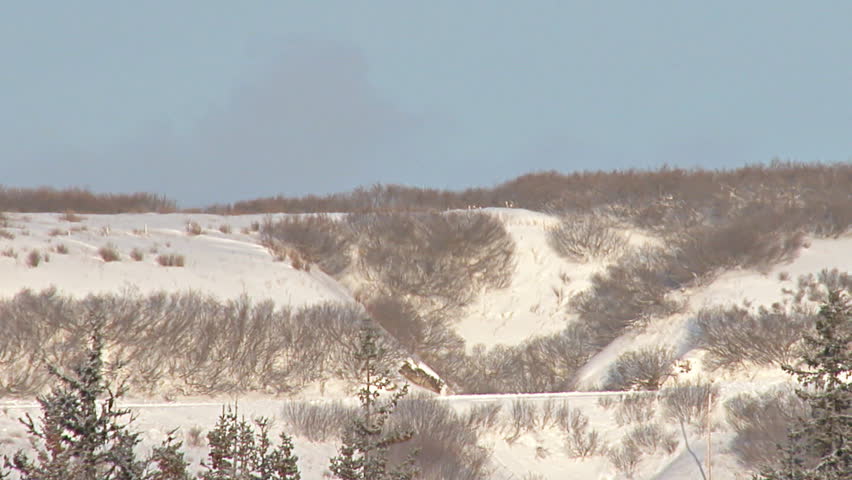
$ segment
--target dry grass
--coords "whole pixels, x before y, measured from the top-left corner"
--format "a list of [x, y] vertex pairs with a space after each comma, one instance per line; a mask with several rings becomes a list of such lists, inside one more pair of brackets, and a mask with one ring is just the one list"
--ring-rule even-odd
[[144, 253], [141, 249], [137, 248], [133, 248], [130, 254], [130, 257], [135, 261], [142, 261], [144, 258]]
[[104, 262], [111, 262], [120, 261], [121, 257], [116, 246], [112, 244], [107, 244], [98, 249], [98, 254]]
[[38, 267], [41, 262], [43, 258], [40, 252], [34, 249], [27, 255], [26, 263], [29, 267], [33, 268]]
[[232, 229], [231, 225], [227, 224], [221, 224], [218, 229], [223, 234], [230, 234], [232, 233]]
[[64, 244], [59, 243], [61, 244], [57, 244], [54, 248], [54, 250], [56, 253], [64, 255], [69, 253], [69, 248]]
[[185, 258], [183, 255], [170, 253], [168, 254], [161, 254], [157, 256], [157, 261], [160, 266], [167, 267], [185, 267]]
[[0, 253], [2, 256], [16, 259], [18, 258], [18, 254], [17, 253], [13, 248], [9, 247], [1, 252]]
[[15, 239], [15, 235], [11, 232], [5, 229], [0, 229], [0, 238], [11, 240]]
[[197, 222], [193, 221], [187, 221], [185, 225], [185, 229], [188, 235], [192, 236], [196, 236], [203, 233], [203, 229], [201, 225]]
[[62, 221], [71, 222], [82, 222], [86, 218], [75, 214], [73, 211], [67, 210], [58, 218]]

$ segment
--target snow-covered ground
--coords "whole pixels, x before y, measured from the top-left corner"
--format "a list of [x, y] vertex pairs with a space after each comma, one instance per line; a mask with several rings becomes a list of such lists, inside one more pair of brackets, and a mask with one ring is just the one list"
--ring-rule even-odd
[[[0, 296], [10, 297], [24, 288], [39, 289], [54, 286], [61, 292], [75, 296], [131, 288], [142, 292], [191, 289], [229, 299], [245, 294], [257, 300], [271, 299], [279, 305], [299, 306], [328, 301], [355, 302], [349, 291], [333, 279], [313, 268], [310, 273], [292, 268], [287, 262], [276, 262], [251, 231], [251, 224], [265, 220], [263, 215], [225, 216], [194, 214], [152, 214], [84, 215], [82, 222], [64, 222], [59, 214], [9, 214], [11, 225], [3, 229], [15, 238], [0, 238]], [[588, 287], [590, 276], [606, 267], [601, 263], [577, 264], [560, 259], [547, 244], [546, 229], [558, 222], [553, 216], [516, 209], [487, 209], [503, 221], [516, 243], [516, 270], [510, 288], [484, 292], [454, 326], [470, 346], [515, 345], [533, 336], [557, 332], [574, 319], [564, 308], [572, 295]], [[621, 353], [651, 345], [671, 345], [693, 368], [684, 377], [703, 376], [721, 384], [718, 405], [734, 392], [763, 389], [786, 378], [778, 369], [754, 369], [732, 373], [702, 371], [702, 352], [692, 350], [686, 339], [690, 315], [704, 306], [738, 304], [746, 300], [765, 306], [782, 298], [781, 288], [794, 288], [796, 277], [829, 268], [852, 271], [852, 234], [837, 239], [815, 239], [789, 264], [777, 265], [765, 273], [748, 270], [727, 272], [705, 287], [682, 293], [687, 303], [686, 311], [653, 322], [640, 333], [627, 333], [593, 358], [581, 372], [581, 387], [592, 390], [600, 385], [609, 367]], [[548, 430], [525, 434], [510, 442], [497, 433], [483, 435], [484, 444], [493, 448], [493, 478], [521, 479], [531, 473], [547, 479], [571, 477], [608, 479], [621, 478], [604, 455], [579, 460], [568, 455], [559, 434]], [[141, 431], [148, 447], [161, 441], [169, 430], [178, 427], [186, 434], [194, 427], [210, 430], [223, 406], [234, 398], [187, 398], [165, 403], [160, 399], [129, 399], [138, 417], [136, 428]], [[566, 401], [589, 417], [589, 425], [606, 440], [615, 443], [629, 427], [618, 427], [611, 409], [602, 407], [599, 399], [607, 394], [588, 393], [516, 396], [459, 396], [442, 398], [461, 412], [475, 403], [509, 403], [518, 397], [535, 404], [551, 400]], [[685, 437], [693, 453], [688, 450], [677, 425], [665, 425], [680, 436], [674, 453], [656, 453], [643, 459], [635, 478], [664, 479], [700, 478], [696, 457], [703, 464], [707, 446], [705, 435], [690, 426]], [[730, 451], [731, 432], [724, 428], [724, 411], [717, 407], [712, 415], [717, 427], [712, 433], [713, 479], [747, 478]], [[23, 428], [16, 419], [33, 408], [30, 401], [0, 399], [0, 453], [27, 446]], [[335, 445], [294, 439], [305, 479], [323, 479], [329, 457], [335, 454]], [[260, 395], [239, 398], [240, 411], [248, 416], [267, 416], [280, 421], [282, 400]], [[185, 267], [160, 267], [156, 256], [171, 253], [185, 256]], [[115, 246], [122, 260], [105, 263], [97, 252], [105, 245]], [[35, 249], [50, 256], [35, 267], [27, 265], [28, 254]], [[203, 446], [188, 446], [189, 458], [196, 463], [206, 454]], [[189, 235], [185, 225], [192, 220], [205, 229], [201, 235]], [[302, 399], [319, 398], [319, 389], [310, 388], [299, 394]], [[145, 254], [140, 262], [130, 258], [134, 248]], [[328, 388], [325, 395], [342, 395], [343, 389]], [[635, 231], [634, 239], [655, 240]], [[67, 254], [57, 253], [60, 244], [69, 250]], [[219, 230], [224, 224], [231, 228], [228, 234]]]

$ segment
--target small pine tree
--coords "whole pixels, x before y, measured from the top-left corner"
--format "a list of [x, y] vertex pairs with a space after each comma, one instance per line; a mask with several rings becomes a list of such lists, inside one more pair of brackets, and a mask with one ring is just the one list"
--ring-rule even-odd
[[300, 473], [297, 466], [298, 457], [293, 454], [293, 446], [291, 438], [284, 433], [280, 434], [280, 443], [273, 448], [269, 435], [270, 424], [268, 419], [262, 418], [254, 421], [258, 428], [258, 433], [246, 419], [239, 419], [237, 411], [229, 406], [220, 414], [216, 427], [207, 435], [210, 450], [208, 456], [209, 461], [208, 470], [200, 475], [200, 480], [300, 480]]
[[827, 302], [822, 306], [816, 324], [816, 335], [805, 335], [806, 352], [802, 359], [802, 367], [783, 366], [784, 370], [795, 377], [801, 386], [796, 393], [810, 405], [810, 417], [801, 419], [791, 432], [788, 444], [782, 448], [781, 463], [780, 467], [764, 469], [758, 478], [769, 480], [847, 480], [852, 478], [852, 307], [848, 293], [841, 290], [831, 290]]
[[345, 432], [338, 455], [330, 459], [330, 469], [336, 478], [343, 480], [411, 480], [418, 474], [413, 455], [396, 468], [390, 467], [388, 459], [388, 450], [390, 446], [404, 442], [412, 438], [414, 432], [410, 430], [385, 431], [385, 424], [399, 402], [407, 393], [408, 385], [404, 386], [393, 394], [389, 400], [382, 401], [380, 392], [395, 390], [390, 371], [381, 364], [387, 352], [379, 343], [378, 333], [373, 328], [365, 327], [360, 332], [360, 348], [355, 354], [357, 369], [362, 386], [358, 393], [362, 414], [354, 419]]
[[190, 480], [193, 478], [187, 470], [188, 463], [182, 450], [182, 442], [175, 441], [174, 430], [169, 433], [167, 437], [159, 447], [154, 447], [150, 460], [155, 470], [147, 474], [146, 480]]
[[[129, 411], [117, 408], [116, 401], [125, 391], [111, 391], [103, 377], [103, 338], [102, 333], [103, 319], [94, 308], [86, 316], [87, 325], [92, 332], [90, 345], [83, 360], [67, 374], [52, 366], [48, 370], [61, 383], [50, 394], [37, 398], [43, 415], [38, 423], [27, 414], [22, 420], [36, 448], [36, 458], [32, 460], [20, 450], [11, 459], [5, 458], [6, 466], [17, 472], [22, 480], [143, 480], [146, 462], [138, 460], [133, 449], [140, 441], [138, 433], [131, 432], [127, 427], [133, 418], [126, 422], [120, 420], [129, 415]], [[98, 400], [105, 397], [99, 406]]]

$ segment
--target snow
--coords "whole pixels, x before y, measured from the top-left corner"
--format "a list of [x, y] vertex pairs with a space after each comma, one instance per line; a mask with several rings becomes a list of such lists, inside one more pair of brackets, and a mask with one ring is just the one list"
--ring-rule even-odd
[[[226, 216], [195, 214], [149, 214], [85, 215], [82, 223], [63, 222], [58, 214], [10, 214], [12, 239], [0, 238], [0, 253], [12, 249], [18, 257], [0, 256], [0, 296], [10, 297], [24, 288], [39, 289], [54, 286], [62, 293], [80, 297], [93, 292], [115, 292], [130, 288], [143, 292], [190, 289], [228, 299], [245, 294], [258, 300], [271, 299], [278, 305], [296, 307], [329, 301], [354, 302], [349, 290], [317, 269], [307, 272], [294, 269], [286, 262], [277, 262], [258, 242], [257, 233], [242, 233], [255, 222], [264, 222], [264, 215]], [[652, 321], [643, 331], [626, 333], [594, 357], [581, 372], [580, 383], [583, 389], [596, 390], [613, 361], [623, 352], [653, 345], [672, 345], [682, 360], [689, 360], [692, 370], [679, 378], [702, 376], [718, 382], [722, 387], [713, 418], [721, 426], [712, 433], [713, 479], [744, 478], [729, 447], [733, 434], [724, 429], [722, 402], [736, 393], [763, 390], [787, 381], [780, 369], [746, 369], [735, 372], [709, 372], [702, 369], [702, 354], [687, 343], [687, 329], [692, 314], [704, 306], [752, 303], [765, 306], [782, 298], [781, 288], [795, 288], [796, 277], [829, 268], [852, 271], [852, 234], [836, 239], [815, 239], [790, 263], [774, 266], [766, 272], [743, 270], [725, 272], [708, 285], [682, 294], [687, 306], [682, 313]], [[565, 307], [571, 296], [588, 288], [591, 276], [605, 268], [606, 263], [572, 263], [557, 256], [547, 244], [547, 229], [558, 222], [554, 216], [517, 209], [485, 209], [503, 221], [516, 244], [517, 270], [509, 288], [484, 292], [453, 326], [470, 346], [516, 345], [531, 337], [557, 332], [576, 319]], [[568, 457], [561, 434], [546, 430], [525, 434], [510, 444], [499, 433], [484, 434], [483, 444], [493, 447], [493, 478], [519, 479], [533, 473], [547, 479], [571, 476], [593, 479], [623, 479], [603, 455], [581, 460]], [[127, 399], [138, 418], [134, 426], [143, 433], [145, 449], [159, 443], [172, 428], [180, 428], [184, 435], [193, 427], [210, 430], [223, 406], [238, 399], [240, 411], [248, 417], [268, 416], [281, 428], [282, 399], [258, 394], [238, 398], [181, 398], [178, 402], [154, 398]], [[526, 402], [566, 401], [589, 417], [591, 426], [613, 445], [628, 429], [615, 424], [613, 410], [600, 407], [599, 398], [624, 394], [585, 392], [566, 394], [538, 395], [447, 396], [439, 398], [462, 412], [475, 403], [496, 402], [506, 405], [519, 398]], [[643, 459], [635, 478], [669, 480], [700, 477], [694, 457], [688, 453], [679, 434], [680, 444], [673, 454], [657, 453]], [[34, 411], [32, 402], [0, 399], [0, 454], [27, 447], [27, 440], [17, 418]], [[315, 443], [296, 437], [295, 442], [304, 479], [324, 479], [329, 457], [337, 453], [334, 443]], [[344, 385], [333, 382], [312, 386], [298, 394], [299, 399], [340, 398], [350, 393]], [[687, 429], [687, 441], [702, 464], [707, 451], [706, 437], [691, 427]], [[186, 256], [186, 267], [162, 267], [155, 261], [158, 253], [174, 253]], [[104, 262], [96, 251], [109, 243], [121, 252], [121, 262]], [[51, 257], [33, 269], [26, 264], [27, 253], [34, 248]], [[633, 244], [659, 241], [647, 232], [628, 232]], [[189, 457], [196, 466], [207, 450], [202, 446], [188, 446]], [[201, 235], [189, 235], [184, 226], [191, 220], [205, 228]], [[128, 257], [135, 247], [145, 252], [145, 259], [137, 263]], [[61, 243], [71, 250], [66, 256], [53, 251]], [[233, 230], [226, 235], [217, 229], [225, 223]], [[787, 271], [790, 280], [781, 280], [779, 273]], [[667, 422], [666, 428], [680, 431], [678, 426]]]

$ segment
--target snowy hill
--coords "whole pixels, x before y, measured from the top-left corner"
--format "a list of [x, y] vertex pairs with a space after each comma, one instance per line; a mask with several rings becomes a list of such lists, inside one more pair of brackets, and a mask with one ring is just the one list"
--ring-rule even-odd
[[[136, 214], [86, 215], [70, 223], [65, 215], [53, 213], [11, 214], [0, 242], [0, 296], [10, 298], [23, 289], [39, 290], [54, 286], [61, 294], [79, 298], [91, 293], [134, 291], [142, 293], [191, 290], [229, 300], [245, 295], [256, 301], [271, 300], [278, 306], [297, 308], [331, 302], [358, 307], [358, 275], [332, 277], [315, 267], [296, 269], [291, 258], [279, 258], [260, 242], [259, 224], [283, 215]], [[462, 414], [477, 405], [501, 405], [505, 423], [511, 424], [513, 404], [519, 401], [540, 416], [551, 409], [578, 410], [588, 421], [587, 431], [598, 431], [599, 441], [615, 449], [633, 427], [616, 421], [622, 399], [639, 393], [598, 393], [621, 354], [651, 347], [671, 347], [680, 368], [663, 382], [664, 387], [699, 378], [712, 380], [718, 388], [711, 417], [714, 479], [747, 478], [732, 449], [734, 434], [725, 424], [724, 402], [738, 393], [764, 390], [787, 379], [777, 367], [746, 364], [738, 369], [710, 369], [704, 360], [708, 353], [690, 341], [695, 315], [703, 309], [741, 305], [768, 306], [785, 299], [782, 289], [795, 290], [798, 277], [828, 269], [852, 272], [852, 234], [835, 238], [809, 238], [792, 259], [761, 270], [739, 269], [719, 272], [707, 283], [674, 290], [672, 295], [682, 306], [671, 315], [653, 317], [641, 328], [629, 328], [593, 354], [576, 375], [576, 393], [440, 396], [440, 400]], [[560, 223], [559, 217], [520, 209], [482, 209], [501, 223], [514, 243], [514, 269], [507, 287], [482, 289], [450, 324], [452, 331], [463, 339], [469, 352], [477, 345], [485, 352], [499, 345], [514, 347], [536, 337], [552, 335], [579, 321], [570, 299], [591, 286], [594, 274], [603, 274], [615, 258], [573, 262], [557, 254], [548, 242], [548, 232]], [[542, 419], [532, 427], [511, 434], [507, 425], [482, 430], [479, 443], [490, 448], [492, 478], [623, 478], [610, 459], [599, 452], [584, 457], [566, 449], [565, 430]], [[707, 445], [700, 425], [681, 426], [665, 418], [662, 398], [650, 409], [669, 445], [650, 450], [636, 467], [635, 478], [672, 479], [700, 477], [696, 458], [703, 464]], [[186, 433], [194, 427], [210, 428], [223, 404], [235, 399], [232, 395], [161, 400], [156, 397], [132, 399], [147, 446], [161, 441], [167, 431], [179, 426]], [[31, 398], [0, 398], [0, 453], [26, 447], [22, 428], [14, 419], [33, 409]], [[335, 453], [335, 442], [311, 442], [296, 435], [297, 454], [302, 458], [303, 478], [321, 479], [329, 457]], [[257, 392], [239, 394], [240, 410], [250, 416], [264, 415], [281, 420], [281, 399]], [[333, 383], [308, 386], [293, 397], [301, 401], [346, 397], [346, 388]], [[622, 228], [631, 248], [664, 242], [652, 232]], [[183, 256], [183, 266], [163, 266], [159, 256]], [[190, 459], [196, 463], [205, 455], [203, 445], [189, 446]], [[105, 261], [103, 248], [117, 252], [118, 261]]]

